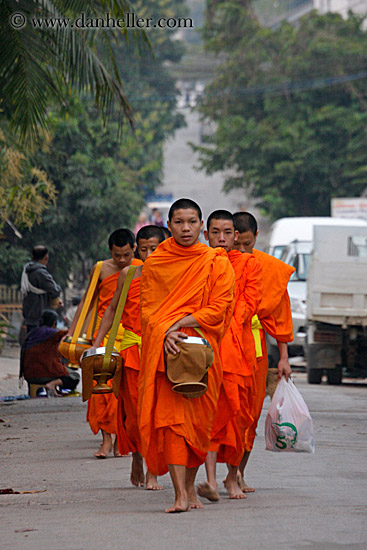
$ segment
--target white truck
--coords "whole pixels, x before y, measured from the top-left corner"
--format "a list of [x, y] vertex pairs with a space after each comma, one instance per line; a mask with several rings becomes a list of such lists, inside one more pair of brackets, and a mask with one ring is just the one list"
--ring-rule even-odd
[[340, 384], [343, 376], [367, 378], [367, 227], [328, 226], [314, 226], [313, 248], [307, 277], [307, 321], [306, 354], [308, 381], [312, 384], [319, 384], [325, 371], [329, 384]]

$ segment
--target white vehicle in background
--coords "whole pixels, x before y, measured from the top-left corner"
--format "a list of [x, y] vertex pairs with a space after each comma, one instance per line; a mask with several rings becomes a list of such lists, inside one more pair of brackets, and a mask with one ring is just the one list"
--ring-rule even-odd
[[[306, 334], [306, 298], [307, 290], [306, 283], [307, 273], [312, 247], [312, 242], [302, 242], [294, 241], [285, 247], [280, 259], [286, 263], [294, 267], [295, 271], [291, 277], [287, 287], [290, 300], [293, 324], [293, 332], [294, 340], [288, 344], [288, 353], [290, 357], [303, 356]], [[270, 347], [270, 356], [275, 358], [278, 354], [276, 341], [272, 337], [268, 336], [268, 343]]]
[[[332, 227], [336, 226], [357, 227], [367, 227], [366, 220], [324, 217], [300, 217], [296, 218], [282, 218], [273, 223], [269, 243], [268, 252], [296, 269], [288, 284], [288, 293], [290, 298], [293, 324], [293, 331], [294, 341], [288, 344], [289, 357], [305, 355], [306, 328], [307, 322], [306, 314], [307, 308], [307, 282], [308, 270], [313, 244], [313, 230], [315, 225]], [[268, 341], [270, 348], [270, 355], [276, 356], [277, 345], [275, 340], [269, 336]]]
[[293, 332], [294, 340], [289, 345], [289, 356], [300, 356], [304, 355], [304, 349], [306, 334], [306, 306], [307, 288], [306, 284], [308, 269], [312, 248], [312, 242], [301, 242], [295, 241], [285, 248], [281, 257], [281, 260], [295, 268], [295, 271], [291, 277], [288, 286], [288, 292], [290, 299], [293, 324]]
[[367, 378], [367, 223], [365, 227], [335, 227], [315, 226], [314, 231], [314, 245], [308, 272], [307, 287], [307, 326], [306, 353], [308, 380], [310, 384], [319, 384], [325, 371], [329, 384], [340, 384], [343, 376]]
[[276, 221], [272, 225], [269, 240], [269, 245], [266, 251], [277, 258], [281, 258], [284, 250], [288, 245], [295, 241], [312, 242], [313, 238], [313, 227], [316, 225], [341, 226], [365, 226], [367, 222], [361, 219], [333, 218], [334, 217], [291, 217], [287, 218], [282, 218]]

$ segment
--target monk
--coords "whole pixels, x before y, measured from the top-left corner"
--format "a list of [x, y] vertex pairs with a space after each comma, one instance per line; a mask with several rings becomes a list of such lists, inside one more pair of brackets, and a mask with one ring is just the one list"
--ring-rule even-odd
[[[138, 265], [143, 263], [139, 260], [133, 259], [134, 253], [136, 247], [133, 233], [128, 229], [121, 228], [113, 232], [110, 236], [108, 242], [111, 258], [103, 261], [102, 268], [99, 278], [96, 293], [98, 297], [98, 316], [95, 330], [97, 334], [102, 317], [115, 292], [119, 275], [122, 269], [131, 264]], [[117, 433], [117, 400], [113, 393], [101, 395], [92, 395], [88, 402], [87, 419], [94, 434], [101, 430], [103, 439], [99, 450], [93, 455], [97, 458], [105, 460], [112, 449], [115, 457], [121, 457], [118, 447], [117, 438], [112, 443], [112, 435]], [[73, 334], [78, 319], [85, 299], [85, 294], [67, 334]], [[124, 332], [121, 325], [116, 338], [115, 347], [119, 348]], [[95, 267], [94, 265], [89, 276], [92, 277]]]
[[[222, 378], [222, 369], [219, 354], [219, 344], [228, 326], [233, 311], [235, 286], [234, 275], [225, 251], [220, 248], [212, 249], [198, 242], [203, 225], [201, 208], [191, 199], [179, 199], [170, 207], [168, 227], [173, 236], [164, 241], [145, 262], [141, 279], [141, 315], [142, 345], [141, 368], [139, 376], [138, 415], [142, 452], [150, 472], [156, 475], [162, 475], [169, 471], [175, 492], [175, 503], [165, 510], [168, 514], [203, 507], [195, 492], [194, 483], [198, 467], [205, 462]], [[195, 327], [200, 328], [213, 349], [215, 360], [209, 371], [208, 389], [202, 397], [188, 398], [174, 392], [165, 372], [165, 353], [180, 354], [180, 343], [189, 335], [198, 337]]]
[[261, 413], [265, 396], [268, 362], [265, 331], [277, 340], [280, 356], [278, 364], [278, 381], [284, 375], [287, 381], [292, 372], [288, 359], [287, 342], [293, 341], [293, 329], [290, 302], [287, 290], [287, 285], [293, 272], [294, 268], [275, 258], [254, 248], [258, 233], [257, 222], [253, 215], [247, 212], [239, 212], [234, 214], [235, 224], [238, 233], [233, 247], [242, 253], [252, 253], [261, 264], [262, 268], [263, 296], [258, 309], [257, 315], [252, 322], [254, 338], [261, 342], [261, 350], [257, 355], [257, 360], [255, 376], [256, 386], [256, 395], [252, 410], [253, 422], [246, 432], [246, 449], [239, 467], [239, 474], [238, 479], [239, 485], [244, 493], [253, 492], [255, 489], [247, 485], [244, 478], [244, 471], [251, 453], [256, 435], [256, 429]]
[[[238, 234], [235, 229], [233, 215], [225, 210], [218, 210], [210, 214], [207, 223], [207, 230], [203, 233], [212, 248], [222, 247], [227, 253], [235, 273], [236, 285], [236, 303], [233, 318], [220, 346], [220, 353], [223, 369], [223, 380], [211, 437], [210, 449], [206, 460], [207, 482], [199, 485], [198, 494], [212, 501], [219, 501], [219, 495], [216, 477], [216, 462], [227, 462], [228, 473], [225, 484], [230, 499], [241, 499], [247, 497], [238, 486], [237, 479], [238, 467], [244, 454], [246, 430], [251, 424], [253, 419], [250, 413], [254, 388], [254, 377], [256, 361], [256, 354], [251, 332], [251, 319], [256, 312], [262, 295], [262, 272], [260, 263], [250, 254], [243, 254], [233, 249], [234, 241]], [[245, 339], [250, 341], [250, 345], [244, 345]]]
[[[119, 451], [124, 456], [132, 451], [132, 466], [130, 480], [135, 487], [144, 486], [144, 473], [141, 452], [140, 437], [137, 427], [138, 376], [140, 368], [141, 333], [140, 312], [140, 281], [143, 265], [137, 267], [130, 285], [121, 322], [124, 329], [124, 334], [121, 344], [120, 354], [123, 360], [123, 375], [118, 399], [117, 418], [117, 427]], [[159, 226], [148, 225], [139, 230], [136, 237], [138, 255], [142, 262], [146, 260], [164, 239], [164, 234]], [[98, 334], [94, 342], [95, 347], [99, 346], [107, 333], [111, 328], [127, 273], [129, 268], [127, 267], [120, 272], [115, 293], [102, 319]], [[146, 490], [159, 490], [163, 488], [158, 484], [157, 477], [147, 471], [146, 480]]]

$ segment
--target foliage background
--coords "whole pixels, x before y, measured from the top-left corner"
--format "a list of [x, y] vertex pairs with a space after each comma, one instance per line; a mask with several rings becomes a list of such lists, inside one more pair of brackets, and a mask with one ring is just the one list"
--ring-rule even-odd
[[[64, 288], [72, 271], [81, 285], [95, 260], [109, 256], [107, 244], [108, 235], [120, 226], [133, 228], [147, 193], [154, 191], [161, 181], [162, 175], [164, 141], [184, 123], [183, 117], [175, 112], [176, 93], [175, 82], [166, 69], [166, 62], [175, 63], [180, 59], [184, 50], [182, 44], [169, 29], [151, 29], [148, 33], [152, 48], [142, 47], [138, 53], [134, 42], [127, 43], [122, 38], [113, 47], [118, 70], [124, 85], [124, 91], [134, 112], [135, 133], [126, 123], [120, 132], [117, 109], [106, 126], [92, 95], [82, 95], [76, 90], [70, 90], [62, 107], [50, 101], [48, 111], [48, 133], [43, 135], [34, 149], [22, 150], [30, 166], [35, 166], [45, 174], [55, 190], [57, 200], [55, 205], [47, 204], [47, 211], [39, 213], [35, 224], [30, 229], [23, 223], [19, 224], [24, 238], [15, 245], [2, 245], [6, 269], [1, 271], [0, 282], [10, 284], [18, 283], [25, 256], [34, 245], [44, 243], [51, 251], [49, 268], [56, 279]], [[134, 2], [134, 10], [139, 16], [156, 17], [178, 17], [187, 15], [185, 4], [182, 0], [152, 0], [145, 2]]]
[[352, 14], [345, 20], [338, 14], [319, 15], [315, 12], [302, 18], [295, 27], [285, 22], [276, 29], [264, 28], [259, 24], [248, 5], [238, 0], [231, 0], [224, 2], [208, 2], [205, 34], [206, 46], [211, 51], [224, 58], [215, 78], [206, 90], [200, 110], [203, 118], [216, 122], [215, 135], [206, 137], [208, 145], [196, 148], [200, 152], [202, 168], [209, 173], [226, 170], [228, 174], [225, 185], [226, 189], [245, 188], [272, 219], [289, 216], [330, 215], [330, 197], [360, 195], [366, 187], [367, 171], [367, 34], [363, 27], [363, 19]]

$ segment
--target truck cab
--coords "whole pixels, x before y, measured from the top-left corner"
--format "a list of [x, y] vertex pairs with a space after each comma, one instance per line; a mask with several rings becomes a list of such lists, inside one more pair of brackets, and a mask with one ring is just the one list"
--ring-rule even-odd
[[343, 376], [358, 378], [367, 378], [367, 227], [339, 226], [330, 227], [324, 226], [314, 226], [313, 250], [308, 271], [307, 286], [307, 322], [306, 357], [308, 380], [310, 384], [320, 384], [324, 372], [329, 384], [340, 384]]

